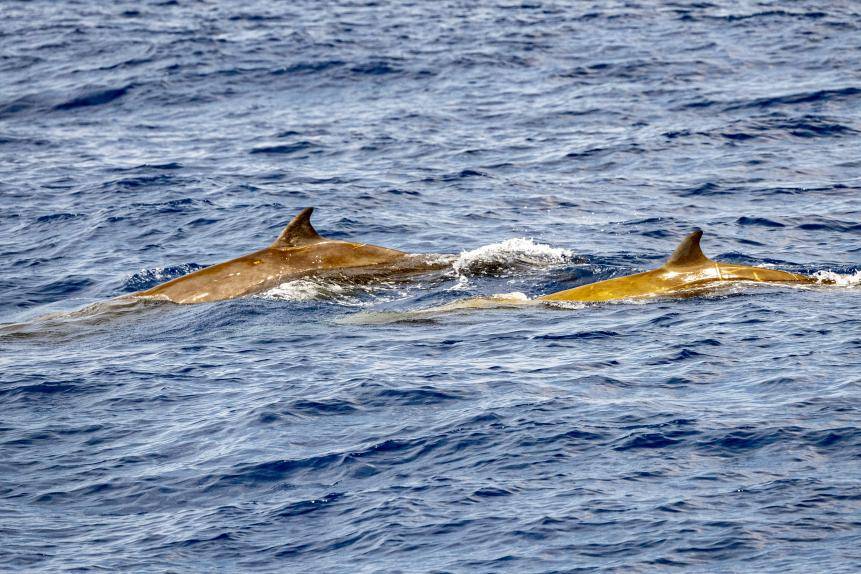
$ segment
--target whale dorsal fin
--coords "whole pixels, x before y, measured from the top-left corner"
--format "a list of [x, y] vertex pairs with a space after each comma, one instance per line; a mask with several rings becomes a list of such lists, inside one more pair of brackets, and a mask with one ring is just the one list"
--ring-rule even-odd
[[282, 249], [301, 246], [324, 240], [316, 231], [311, 224], [310, 219], [313, 209], [311, 206], [303, 210], [287, 225], [278, 238], [271, 246], [271, 248], [278, 249]]
[[679, 245], [664, 265], [665, 268], [678, 267], [690, 267], [704, 264], [710, 261], [702, 252], [700, 246], [700, 242], [703, 232], [700, 230], [696, 230], [687, 236]]

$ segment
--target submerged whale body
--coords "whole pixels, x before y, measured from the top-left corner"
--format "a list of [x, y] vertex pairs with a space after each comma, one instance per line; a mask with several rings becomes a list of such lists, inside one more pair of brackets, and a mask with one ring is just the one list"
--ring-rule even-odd
[[205, 268], [148, 289], [125, 296], [188, 304], [220, 301], [255, 294], [272, 288], [288, 280], [310, 275], [336, 272], [357, 277], [364, 274], [418, 272], [440, 269], [448, 265], [438, 258], [414, 254], [372, 245], [327, 239], [320, 236], [309, 222], [313, 209], [309, 207], [303, 210], [289, 223], [275, 242], [265, 248], [237, 258]]

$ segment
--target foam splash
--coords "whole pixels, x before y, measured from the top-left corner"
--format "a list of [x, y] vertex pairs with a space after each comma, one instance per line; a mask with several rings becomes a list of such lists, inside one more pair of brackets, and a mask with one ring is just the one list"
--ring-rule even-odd
[[[272, 300], [297, 302], [318, 301], [331, 301], [346, 306], [363, 306], [388, 299], [380, 296], [380, 292], [396, 285], [390, 282], [381, 282], [372, 286], [334, 281], [329, 279], [311, 277], [287, 281], [256, 296]], [[374, 295], [374, 301], [367, 301], [368, 295]]]
[[572, 258], [573, 254], [570, 250], [562, 248], [555, 248], [545, 244], [536, 243], [530, 238], [513, 238], [505, 241], [484, 246], [471, 250], [461, 252], [457, 259], [453, 262], [452, 267], [459, 276], [495, 274], [501, 271], [522, 266], [544, 266], [564, 263]]
[[327, 284], [318, 279], [299, 279], [286, 282], [266, 291], [262, 292], [259, 296], [267, 299], [293, 301], [311, 301], [320, 298], [325, 295], [332, 296], [336, 296], [344, 293], [344, 288], [334, 283]]
[[506, 302], [527, 302], [531, 300], [529, 296], [522, 292], [511, 292], [509, 293], [497, 294], [490, 297], [491, 299]]
[[545, 306], [556, 309], [565, 310], [581, 310], [586, 308], [589, 306], [587, 303], [578, 301], [567, 301], [561, 300], [559, 301], [541, 301]]
[[851, 274], [842, 274], [831, 271], [819, 271], [811, 275], [821, 283], [832, 284], [841, 287], [854, 287], [861, 286], [861, 269]]

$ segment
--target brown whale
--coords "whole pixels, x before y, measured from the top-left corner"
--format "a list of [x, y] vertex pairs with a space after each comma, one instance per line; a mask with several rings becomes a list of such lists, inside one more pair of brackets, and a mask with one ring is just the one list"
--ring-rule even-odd
[[430, 271], [447, 267], [450, 263], [437, 256], [417, 255], [373, 245], [326, 239], [320, 236], [309, 222], [314, 208], [306, 208], [289, 223], [275, 242], [265, 248], [237, 258], [205, 268], [154, 287], [125, 296], [185, 304], [220, 301], [259, 293], [289, 280], [311, 275], [335, 273], [354, 276]]

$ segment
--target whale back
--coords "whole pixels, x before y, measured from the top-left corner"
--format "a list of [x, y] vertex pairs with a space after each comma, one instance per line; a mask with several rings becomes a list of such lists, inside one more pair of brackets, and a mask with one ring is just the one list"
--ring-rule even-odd
[[696, 230], [687, 236], [678, 246], [667, 261], [662, 267], [665, 269], [670, 269], [683, 268], [688, 269], [703, 266], [714, 262], [704, 255], [700, 247], [700, 242], [703, 232], [700, 230]]
[[285, 228], [274, 243], [269, 246], [273, 249], [285, 249], [299, 247], [319, 242], [324, 240], [317, 232], [311, 224], [310, 219], [313, 209], [311, 206], [302, 210]]

